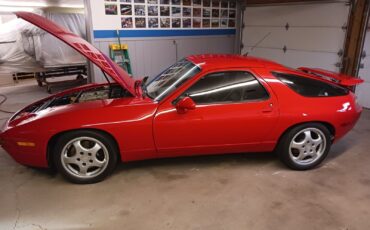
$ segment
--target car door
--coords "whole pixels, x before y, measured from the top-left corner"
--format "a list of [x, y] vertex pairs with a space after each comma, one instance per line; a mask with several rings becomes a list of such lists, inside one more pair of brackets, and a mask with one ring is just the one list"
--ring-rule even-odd
[[[196, 82], [186, 89], [171, 98], [159, 106], [153, 123], [154, 135], [157, 150], [160, 156], [192, 155], [199, 154], [235, 152], [254, 151], [261, 151], [268, 146], [260, 144], [264, 142], [268, 143], [268, 135], [275, 125], [278, 118], [277, 101], [266, 83], [256, 77], [256, 73], [246, 69], [234, 69], [232, 70], [220, 70], [204, 73]], [[194, 101], [196, 105], [194, 110], [190, 110], [185, 113], [178, 113], [174, 106], [175, 103], [186, 96], [190, 97]]]

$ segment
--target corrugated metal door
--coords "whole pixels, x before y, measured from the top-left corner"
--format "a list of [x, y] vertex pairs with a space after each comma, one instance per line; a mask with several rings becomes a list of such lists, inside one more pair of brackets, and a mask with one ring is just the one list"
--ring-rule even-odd
[[363, 80], [364, 78], [365, 82], [357, 87], [356, 90], [356, 94], [361, 105], [367, 108], [370, 108], [370, 23], [369, 23], [363, 49], [361, 62], [361, 66], [359, 71], [359, 75]]
[[242, 54], [248, 52], [249, 55], [270, 59], [291, 67], [307, 66], [308, 67], [319, 67], [334, 71], [339, 71], [341, 60], [341, 50], [343, 50], [346, 33], [346, 26], [350, 9], [350, 5], [345, 2], [333, 2], [329, 3], [303, 4], [247, 7], [244, 13], [244, 25], [242, 39], [243, 48]]

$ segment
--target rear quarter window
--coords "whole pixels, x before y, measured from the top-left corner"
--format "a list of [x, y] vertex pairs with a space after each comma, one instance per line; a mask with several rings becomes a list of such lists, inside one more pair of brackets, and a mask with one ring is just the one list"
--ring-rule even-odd
[[276, 72], [272, 72], [273, 75], [282, 82], [297, 93], [303, 96], [310, 97], [326, 97], [341, 96], [349, 94], [349, 90], [345, 88], [336, 85], [305, 77], [297, 75]]

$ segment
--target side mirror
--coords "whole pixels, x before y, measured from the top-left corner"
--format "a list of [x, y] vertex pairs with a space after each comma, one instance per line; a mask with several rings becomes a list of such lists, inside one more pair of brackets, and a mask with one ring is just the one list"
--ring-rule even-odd
[[177, 102], [175, 108], [176, 106], [176, 109], [179, 114], [183, 114], [185, 113], [189, 110], [194, 110], [196, 107], [196, 105], [194, 101], [189, 97], [184, 97], [184, 98]]

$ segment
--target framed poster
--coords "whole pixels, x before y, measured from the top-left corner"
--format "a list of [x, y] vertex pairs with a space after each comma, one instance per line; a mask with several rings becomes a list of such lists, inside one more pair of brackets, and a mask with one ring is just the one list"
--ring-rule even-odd
[[104, 0], [104, 7], [105, 15], [112, 17], [116, 16], [120, 18], [121, 28], [130, 29], [166, 29], [170, 28], [179, 29], [216, 29], [235, 28], [236, 22], [236, 0]]

